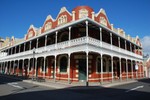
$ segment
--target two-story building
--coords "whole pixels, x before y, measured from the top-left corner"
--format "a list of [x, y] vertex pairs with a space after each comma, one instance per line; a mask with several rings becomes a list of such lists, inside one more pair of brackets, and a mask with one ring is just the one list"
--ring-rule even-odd
[[142, 46], [140, 40], [138, 36], [134, 38], [126, 34], [123, 29], [116, 28], [109, 22], [108, 18], [104, 9], [100, 9], [96, 14], [93, 9], [87, 6], [78, 6], [71, 11], [70, 13], [64, 6], [60, 11], [54, 20], [51, 15], [48, 15], [42, 27], [38, 28], [32, 25], [28, 29], [27, 33], [23, 39], [17, 39], [14, 37], [10, 39], [10, 41], [0, 48], [0, 68], [1, 72], [8, 74], [22, 75], [26, 75], [30, 77], [40, 77], [50, 79], [54, 79], [55, 81], [64, 80], [69, 82], [78, 82], [82, 81], [91, 82], [99, 82], [121, 80], [125, 80], [137, 78], [141, 78], [144, 76], [143, 65]]

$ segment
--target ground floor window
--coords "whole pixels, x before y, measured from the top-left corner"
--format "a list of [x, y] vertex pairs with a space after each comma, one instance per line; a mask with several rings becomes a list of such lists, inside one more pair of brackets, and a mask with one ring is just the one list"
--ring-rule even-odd
[[65, 56], [64, 56], [60, 58], [60, 72], [67, 72], [67, 65], [68, 65], [67, 61], [67, 57]]
[[97, 67], [96, 65], [97, 68], [97, 72], [100, 73], [101, 71], [101, 58], [99, 57], [97, 57], [96, 62]]
[[107, 60], [103, 59], [103, 72], [106, 72], [106, 66], [107, 68], [106, 64], [106, 61]]

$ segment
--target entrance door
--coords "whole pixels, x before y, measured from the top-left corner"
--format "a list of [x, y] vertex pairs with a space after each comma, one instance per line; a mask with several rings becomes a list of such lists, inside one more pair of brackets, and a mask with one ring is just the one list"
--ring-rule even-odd
[[86, 59], [79, 59], [79, 80], [86, 80]]

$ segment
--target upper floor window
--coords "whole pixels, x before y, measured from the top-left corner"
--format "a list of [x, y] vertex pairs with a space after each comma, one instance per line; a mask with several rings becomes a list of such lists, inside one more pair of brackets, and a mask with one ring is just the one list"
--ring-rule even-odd
[[67, 16], [65, 15], [61, 15], [63, 16], [59, 17], [58, 21], [58, 25], [60, 25], [66, 23], [67, 23]]
[[30, 31], [28, 34], [28, 38], [34, 37], [33, 36], [33, 31]]
[[45, 25], [45, 31], [50, 30], [52, 28], [52, 24], [53, 23], [49, 22]]
[[85, 9], [81, 9], [79, 12], [79, 18], [83, 18], [88, 17], [88, 11]]
[[106, 26], [107, 26], [107, 21], [104, 17], [100, 17], [100, 23]]

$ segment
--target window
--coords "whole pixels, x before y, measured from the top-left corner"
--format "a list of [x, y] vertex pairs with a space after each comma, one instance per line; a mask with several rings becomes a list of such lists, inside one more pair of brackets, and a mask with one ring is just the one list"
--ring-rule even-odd
[[106, 61], [107, 60], [103, 59], [103, 72], [106, 72], [106, 66], [107, 68], [106, 64]]
[[104, 17], [100, 17], [100, 23], [106, 26], [107, 26], [107, 21]]
[[52, 24], [53, 23], [49, 22], [45, 25], [45, 31], [50, 30], [52, 28]]
[[61, 15], [63, 16], [59, 17], [58, 21], [58, 25], [64, 24], [67, 23], [67, 16], [65, 15]]
[[60, 58], [60, 72], [67, 72], [67, 64], [68, 66], [67, 60], [68, 62], [67, 57], [64, 56]]
[[96, 63], [97, 67], [96, 65], [97, 69], [97, 72], [100, 73], [101, 71], [101, 58], [99, 57], [97, 57]]
[[85, 9], [81, 9], [79, 12], [79, 18], [83, 18], [88, 17], [88, 11]]
[[67, 41], [69, 39], [69, 35], [68, 37], [69, 33], [65, 32], [64, 32], [60, 35], [59, 40], [59, 42]]

